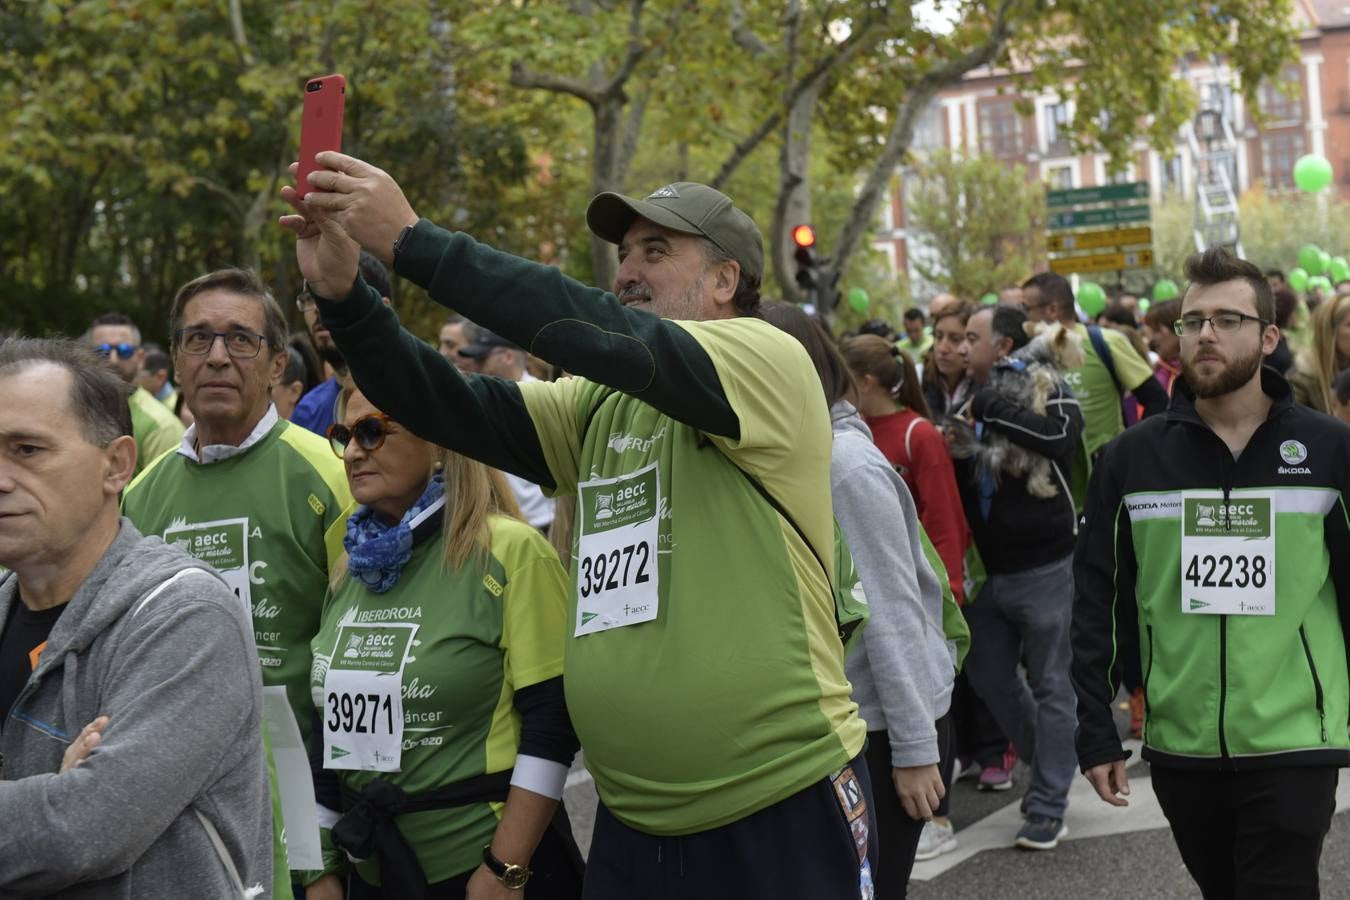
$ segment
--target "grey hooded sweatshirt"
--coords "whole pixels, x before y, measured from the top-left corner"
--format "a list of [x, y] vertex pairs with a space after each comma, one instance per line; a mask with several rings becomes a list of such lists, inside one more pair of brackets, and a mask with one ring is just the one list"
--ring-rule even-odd
[[[267, 773], [261, 733], [261, 682], [248, 610], [215, 573], [156, 538], [144, 538], [124, 517], [115, 540], [55, 624], [36, 668], [0, 728], [0, 900], [35, 897], [52, 900], [135, 898], [227, 898], [241, 895], [210, 835], [214, 829], [246, 889], [261, 885], [260, 897], [271, 891], [272, 839]], [[58, 774], [66, 748], [84, 726], [104, 712], [112, 717], [101, 742], [84, 764], [66, 774]], [[5, 622], [18, 597], [17, 577], [11, 573], [0, 580], [0, 622]]]
[[938, 763], [939, 755], [935, 722], [948, 712], [956, 670], [956, 649], [943, 632], [942, 585], [922, 550], [917, 511], [906, 484], [873, 442], [868, 428], [852, 405], [841, 401], [831, 408], [833, 430], [831, 484], [834, 512], [854, 561], [870, 610], [870, 619], [845, 667], [868, 732], [885, 731], [889, 738], [893, 767], [910, 767]]

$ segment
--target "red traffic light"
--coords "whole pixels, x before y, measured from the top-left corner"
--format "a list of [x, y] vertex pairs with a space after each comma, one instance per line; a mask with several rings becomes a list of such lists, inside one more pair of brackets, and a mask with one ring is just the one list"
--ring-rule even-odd
[[795, 244], [799, 247], [806, 248], [813, 247], [816, 242], [816, 237], [813, 229], [810, 225], [802, 224], [793, 228], [792, 233], [792, 238]]

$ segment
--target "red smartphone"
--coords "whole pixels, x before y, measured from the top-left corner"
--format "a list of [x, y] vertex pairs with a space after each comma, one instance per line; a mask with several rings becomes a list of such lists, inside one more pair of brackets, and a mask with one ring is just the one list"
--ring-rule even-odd
[[297, 189], [302, 199], [309, 191], [308, 174], [320, 168], [315, 161], [316, 153], [327, 150], [340, 151], [344, 112], [346, 79], [341, 73], [310, 79], [305, 86], [297, 179]]

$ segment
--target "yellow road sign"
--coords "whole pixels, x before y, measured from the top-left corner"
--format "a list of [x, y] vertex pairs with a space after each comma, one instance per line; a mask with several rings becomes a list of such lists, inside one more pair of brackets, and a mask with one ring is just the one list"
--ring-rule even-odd
[[1149, 267], [1153, 266], [1153, 254], [1151, 250], [1139, 250], [1121, 253], [1094, 254], [1057, 258], [1050, 261], [1051, 270], [1060, 274], [1097, 272]]
[[1052, 253], [1110, 247], [1112, 248], [1152, 243], [1151, 227], [1140, 227], [1122, 228], [1100, 231], [1050, 234], [1047, 239], [1047, 250]]

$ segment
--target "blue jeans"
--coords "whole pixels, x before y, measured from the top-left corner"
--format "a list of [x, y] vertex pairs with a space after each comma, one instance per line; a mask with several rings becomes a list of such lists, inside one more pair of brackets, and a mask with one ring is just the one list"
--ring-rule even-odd
[[[1022, 572], [990, 576], [974, 602], [963, 608], [971, 633], [971, 646], [964, 669], [976, 693], [986, 702], [1002, 730], [1014, 744], [1020, 757], [1031, 767], [1031, 783], [1022, 807], [1027, 814], [1063, 818], [1067, 805], [1067, 794], [1077, 770], [1075, 747], [1076, 701], [1070, 678], [1071, 651], [1069, 637], [1073, 595], [1072, 555], [1058, 561]], [[1025, 663], [1027, 676], [1025, 682], [1018, 674], [1019, 661]]]

